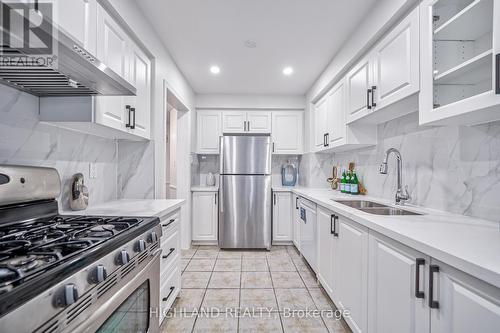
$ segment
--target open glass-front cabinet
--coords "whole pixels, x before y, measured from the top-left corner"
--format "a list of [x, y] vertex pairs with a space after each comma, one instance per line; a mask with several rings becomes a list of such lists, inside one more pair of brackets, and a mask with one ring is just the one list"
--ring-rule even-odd
[[500, 52], [500, 0], [424, 0], [421, 6], [421, 73], [420, 124], [472, 125], [500, 119], [500, 78], [498, 77]]

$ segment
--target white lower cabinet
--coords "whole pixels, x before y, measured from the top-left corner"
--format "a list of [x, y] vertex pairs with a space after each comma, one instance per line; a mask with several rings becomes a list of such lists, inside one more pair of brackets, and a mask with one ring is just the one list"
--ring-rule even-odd
[[292, 241], [292, 196], [290, 192], [274, 192], [273, 195], [273, 242], [288, 242]]
[[354, 332], [367, 332], [367, 312], [368, 308], [367, 304], [368, 270], [368, 229], [346, 218], [336, 215], [334, 218], [334, 231], [338, 233], [337, 240], [334, 246], [333, 286], [334, 290], [334, 299], [337, 298], [337, 304], [340, 309], [349, 311], [349, 315], [344, 318]]
[[322, 207], [319, 207], [317, 211], [317, 230], [318, 248], [317, 275], [318, 279], [329, 296], [333, 299], [333, 284], [334, 280], [333, 276], [334, 270], [334, 258], [335, 234], [333, 231], [334, 214]]
[[192, 241], [211, 241], [216, 242], [218, 239], [218, 192], [193, 192], [192, 197], [192, 219], [193, 223], [192, 228]]
[[433, 280], [433, 292], [432, 299], [428, 300], [434, 302], [435, 307], [431, 309], [431, 333], [461, 333], [478, 332], [489, 333], [498, 332], [500, 328], [500, 289], [490, 285], [452, 267], [436, 260], [432, 259], [430, 269], [434, 273], [428, 278]]
[[292, 224], [293, 222], [293, 242], [296, 248], [300, 251], [300, 225], [301, 221], [300, 216], [299, 202], [299, 198], [296, 194], [292, 194], [292, 203], [294, 206], [292, 207], [293, 211], [292, 215], [293, 219]]
[[181, 284], [180, 257], [180, 211], [179, 209], [169, 215], [160, 219], [160, 222], [162, 226], [162, 236], [160, 241], [162, 252], [160, 263], [160, 291], [159, 295], [160, 313], [159, 317], [160, 326], [165, 317], [165, 315], [172, 306], [176, 298], [180, 294]]
[[394, 241], [384, 236], [370, 234], [369, 241], [368, 323], [369, 331], [378, 333], [421, 332], [429, 332], [430, 315], [426, 300], [428, 296], [426, 286], [427, 268], [431, 258], [419, 252]]

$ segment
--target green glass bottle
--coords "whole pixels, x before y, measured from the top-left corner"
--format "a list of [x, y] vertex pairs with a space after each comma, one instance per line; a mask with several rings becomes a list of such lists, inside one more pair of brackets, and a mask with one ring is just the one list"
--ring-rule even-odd
[[341, 193], [346, 193], [345, 191], [346, 185], [345, 187], [346, 183], [346, 173], [345, 169], [344, 169], [341, 176], [340, 185], [340, 189]]
[[343, 192], [349, 194], [351, 193], [350, 189], [351, 181], [351, 177], [350, 172], [348, 169], [346, 172], [346, 177], [345, 192]]
[[354, 169], [351, 178], [351, 187], [350, 185], [351, 190], [351, 194], [357, 195], [358, 193], [359, 195], [359, 182], [355, 171]]

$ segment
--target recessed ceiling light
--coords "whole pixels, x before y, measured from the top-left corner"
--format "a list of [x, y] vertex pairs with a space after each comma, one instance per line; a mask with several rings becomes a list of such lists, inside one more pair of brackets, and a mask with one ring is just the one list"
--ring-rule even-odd
[[215, 65], [214, 65], [210, 67], [210, 72], [213, 74], [219, 74], [220, 72], [220, 67], [219, 67]]
[[288, 76], [292, 74], [293, 74], [294, 71], [292, 67], [285, 67], [283, 70], [283, 74]]

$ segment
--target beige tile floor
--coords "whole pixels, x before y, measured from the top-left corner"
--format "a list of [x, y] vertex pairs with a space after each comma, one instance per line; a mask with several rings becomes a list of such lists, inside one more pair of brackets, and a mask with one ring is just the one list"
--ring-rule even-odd
[[[269, 251], [224, 251], [212, 246], [199, 246], [182, 252], [181, 266], [182, 272], [182, 290], [174, 305], [169, 317], [162, 325], [161, 332], [189, 333], [194, 332], [212, 333], [227, 332], [299, 332], [303, 333], [323, 332], [338, 333], [351, 332], [344, 321], [333, 318], [326, 312], [315, 318], [300, 315], [305, 310], [336, 311], [335, 307], [318, 283], [314, 274], [293, 246], [275, 246]], [[297, 315], [293, 316], [289, 314], [294, 311]]]

